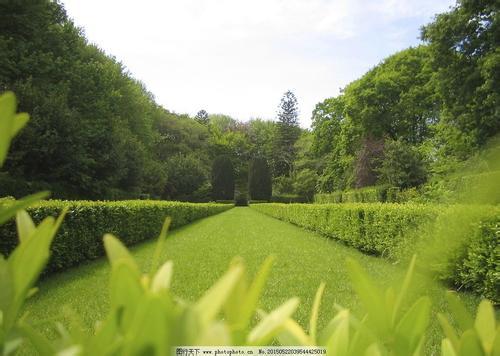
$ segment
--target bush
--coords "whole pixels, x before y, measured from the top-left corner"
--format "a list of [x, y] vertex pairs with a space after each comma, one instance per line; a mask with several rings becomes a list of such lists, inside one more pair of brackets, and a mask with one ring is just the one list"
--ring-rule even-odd
[[307, 199], [298, 195], [294, 194], [283, 194], [281, 195], [275, 195], [271, 197], [271, 202], [278, 203], [306, 203]]
[[212, 192], [214, 200], [229, 200], [234, 199], [235, 182], [234, 181], [234, 169], [230, 159], [226, 156], [218, 156], [214, 161], [212, 167]]
[[377, 170], [380, 175], [379, 178], [383, 183], [402, 188], [416, 187], [424, 183], [427, 179], [427, 168], [423, 156], [416, 147], [410, 145], [402, 141], [387, 140], [385, 144], [385, 149], [384, 156]]
[[[87, 260], [91, 260], [104, 255], [102, 236], [106, 233], [112, 233], [120, 236], [121, 240], [125, 245], [129, 246], [154, 237], [159, 230], [166, 216], [172, 217], [172, 227], [182, 226], [194, 220], [221, 212], [230, 209], [233, 205], [183, 203], [179, 202], [153, 201], [139, 201], [103, 202], [79, 201], [50, 201], [42, 202], [28, 209], [29, 213], [35, 222], [39, 222], [46, 217], [59, 215], [63, 208], [68, 207], [68, 213], [52, 245], [52, 256], [45, 272], [53, 272], [77, 265]], [[0, 227], [0, 253], [4, 255], [10, 254], [18, 243], [15, 225], [12, 221]]]
[[303, 197], [307, 199], [307, 201], [313, 201], [313, 199], [318, 179], [318, 176], [316, 172], [310, 169], [304, 169], [295, 174], [293, 186], [294, 188], [294, 192]]
[[[314, 200], [317, 203], [342, 203], [340, 202], [356, 203], [367, 202], [371, 203], [378, 202], [383, 202], [387, 201], [388, 194], [388, 190], [393, 187], [382, 185], [380, 186], [375, 186], [367, 187], [345, 191], [344, 192], [338, 191], [331, 193], [316, 194]], [[399, 191], [399, 187], [395, 189]]]
[[249, 168], [248, 181], [248, 190], [250, 198], [256, 200], [270, 200], [272, 193], [272, 182], [270, 170], [266, 160], [261, 158], [256, 158], [251, 161]]
[[[253, 206], [254, 209], [274, 217], [320, 233], [354, 247], [366, 253], [378, 255], [394, 260], [404, 257], [403, 251], [414, 251], [418, 242], [425, 241], [419, 228], [429, 226], [448, 209], [438, 205], [377, 203], [371, 204], [359, 204], [294, 204], [290, 205], [280, 204], [258, 204]], [[474, 219], [467, 220], [467, 224], [460, 224], [457, 229], [464, 237], [459, 239], [454, 232], [450, 237], [450, 226], [453, 222], [439, 222], [447, 232], [446, 236], [436, 235], [435, 242], [443, 247], [436, 257], [434, 261], [446, 259], [446, 262], [438, 262], [440, 269], [431, 268], [438, 273], [440, 278], [451, 282], [457, 286], [463, 285], [496, 301], [500, 301], [500, 276], [498, 272], [500, 268], [497, 253], [499, 240], [500, 208], [489, 206], [474, 207]], [[454, 214], [449, 215], [456, 220]]]
[[245, 192], [241, 192], [237, 191], [235, 195], [235, 201], [234, 199], [235, 206], [248, 206], [248, 202], [247, 193]]
[[314, 197], [314, 202], [319, 204], [332, 203], [342, 203], [342, 192], [340, 191], [335, 191], [337, 192], [327, 193], [323, 193], [315, 194]]

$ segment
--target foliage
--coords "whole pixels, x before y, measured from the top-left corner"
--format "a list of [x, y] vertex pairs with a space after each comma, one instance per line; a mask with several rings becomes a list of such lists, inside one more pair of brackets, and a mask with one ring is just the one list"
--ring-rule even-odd
[[288, 176], [291, 174], [296, 154], [295, 147], [295, 143], [298, 139], [300, 135], [300, 129], [298, 123], [298, 105], [296, 97], [292, 91], [286, 91], [281, 100], [277, 115], [278, 122], [277, 123], [276, 136], [274, 142], [273, 154], [274, 170], [274, 176]]
[[426, 165], [422, 156], [416, 147], [408, 145], [401, 141], [386, 141], [385, 146], [384, 155], [377, 170], [380, 176], [380, 182], [386, 184], [397, 187], [406, 188], [419, 186], [425, 182], [427, 173]]
[[[404, 189], [421, 185], [429, 180], [439, 189], [439, 180], [451, 173], [462, 171], [465, 162], [486, 146], [488, 141], [500, 132], [498, 109], [500, 105], [498, 31], [498, 4], [495, 0], [481, 1], [460, 0], [450, 11], [436, 16], [433, 22], [423, 27], [422, 33], [423, 45], [401, 51], [390, 56], [356, 80], [346, 86], [337, 97], [327, 99], [317, 105], [313, 113], [313, 151], [317, 158], [325, 160], [326, 164], [320, 168], [318, 192], [325, 193], [368, 185], [390, 184]], [[385, 155], [379, 154], [370, 155], [365, 145], [366, 140], [382, 140], [388, 150]], [[379, 166], [384, 161], [383, 167]]]
[[433, 22], [424, 27], [422, 31], [422, 39], [429, 44], [429, 50], [431, 54], [431, 67], [436, 73], [434, 79], [440, 100], [440, 123], [438, 127], [436, 141], [443, 160], [457, 157], [461, 160], [472, 152], [486, 143], [487, 139], [500, 132], [500, 123], [498, 119], [499, 95], [500, 90], [498, 77], [499, 69], [498, 29], [500, 25], [498, 14], [498, 2], [494, 0], [480, 1], [461, 0], [448, 12], [438, 15]]
[[[422, 251], [426, 251], [426, 261], [430, 261], [426, 267], [436, 272], [439, 277], [455, 285], [469, 288], [495, 301], [499, 301], [498, 286], [500, 282], [497, 272], [498, 262], [494, 246], [498, 245], [499, 208], [490, 206], [445, 207], [436, 205], [375, 203], [371, 204], [359, 203], [349, 204], [261, 204], [253, 205], [252, 208], [274, 217], [312, 230], [345, 243], [367, 253], [383, 256], [393, 260], [405, 259], [404, 254], [417, 248]], [[421, 230], [431, 227], [435, 228], [433, 233], [426, 233]]]
[[271, 202], [278, 203], [283, 203], [287, 204], [292, 203], [306, 203], [308, 202], [305, 197], [297, 195], [298, 194], [281, 194], [279, 195], [273, 195], [271, 198]]
[[295, 193], [302, 197], [306, 197], [307, 201], [312, 201], [314, 196], [315, 191], [318, 178], [317, 173], [310, 169], [306, 168], [295, 173], [294, 176], [293, 188]]
[[272, 193], [272, 179], [270, 169], [266, 160], [262, 158], [256, 158], [251, 161], [249, 169], [248, 184], [248, 189], [251, 200], [270, 200]]
[[32, 113], [32, 123], [14, 140], [10, 155], [4, 168], [9, 172], [0, 172], [0, 195], [11, 195], [17, 198], [41, 190], [50, 189], [56, 199], [135, 199], [147, 195], [155, 199], [200, 200], [200, 190], [210, 184], [210, 171], [213, 160], [219, 155], [229, 155], [234, 167], [235, 181], [241, 186], [247, 186], [248, 164], [253, 157], [263, 157], [273, 163], [273, 144], [276, 140], [276, 123], [257, 119], [242, 123], [226, 115], [209, 115], [203, 110], [195, 117], [173, 113], [159, 106], [143, 84], [133, 78], [124, 65], [87, 41], [82, 30], [76, 27], [60, 2], [43, 0], [32, 2], [1, 2], [0, 7], [0, 91], [12, 90], [17, 93], [21, 109]]
[[[313, 305], [308, 336], [291, 317], [299, 303], [298, 298], [291, 298], [270, 313], [260, 312], [260, 321], [252, 328], [252, 321], [272, 263], [272, 258], [266, 259], [252, 283], [247, 282], [245, 267], [240, 259], [235, 259], [225, 275], [194, 303], [189, 303], [174, 297], [170, 290], [173, 268], [171, 260], [161, 264], [160, 257], [171, 221], [168, 217], [163, 224], [157, 246], [152, 258], [149, 272], [142, 274], [136, 262], [122, 242], [111, 234], [104, 235], [104, 246], [111, 265], [110, 292], [110, 310], [107, 316], [97, 327], [94, 334], [88, 334], [73, 311], [65, 312], [72, 325], [69, 329], [59, 324], [60, 335], [56, 341], [50, 341], [37, 331], [23, 318], [19, 319], [19, 312], [26, 298], [34, 292], [32, 288], [49, 257], [49, 247], [68, 208], [64, 209], [58, 220], [51, 217], [45, 219], [37, 226], [22, 208], [38, 197], [32, 197], [19, 202], [9, 199], [0, 206], [1, 224], [17, 213], [16, 221], [20, 242], [7, 260], [0, 256], [0, 279], [2, 295], [0, 306], [0, 350], [4, 355], [14, 352], [27, 338], [41, 355], [77, 353], [82, 355], [109, 354], [168, 354], [175, 345], [239, 344], [266, 345], [276, 337], [284, 344], [324, 344], [333, 355], [356, 354], [364, 350], [373, 354], [420, 354], [426, 329], [429, 321], [429, 298], [423, 296], [402, 314], [404, 297], [410, 283], [415, 263], [414, 257], [399, 293], [389, 288], [385, 294], [370, 282], [358, 265], [352, 261], [348, 263], [355, 289], [368, 314], [361, 321], [351, 317], [347, 309], [341, 309], [323, 332], [317, 334], [317, 322], [324, 285], [320, 286]], [[477, 355], [494, 351], [496, 319], [493, 309], [487, 301], [480, 305], [473, 331], [465, 331], [459, 340], [441, 317], [448, 338], [443, 343], [443, 355], [452, 354], [454, 348], [464, 354], [470, 354], [470, 347]], [[0, 122], [15, 122], [15, 104], [13, 110], [0, 111]], [[0, 102], [11, 105], [14, 97], [2, 96]], [[355, 338], [349, 338], [350, 327], [355, 330]], [[454, 314], [458, 317], [463, 315], [462, 308]], [[463, 324], [460, 328], [464, 330], [472, 326]]]
[[191, 154], [187, 155], [177, 154], [168, 159], [165, 163], [165, 167], [167, 178], [162, 196], [164, 199], [188, 201], [194, 199], [202, 187], [206, 186], [208, 173], [200, 159]]
[[498, 328], [498, 320], [493, 306], [489, 300], [483, 300], [479, 306], [475, 318], [468, 312], [465, 306], [454, 292], [447, 292], [448, 302], [451, 314], [458, 325], [458, 331], [452, 326], [452, 322], [442, 314], [438, 314], [438, 318], [446, 337], [442, 342], [441, 352], [443, 356], [456, 356], [463, 355], [482, 356], [497, 355], [500, 351], [499, 336], [500, 338], [500, 328]]
[[[392, 198], [388, 197], [388, 191], [393, 187], [381, 185], [382, 186], [375, 186], [367, 187], [345, 191], [338, 191], [330, 193], [321, 193], [315, 195], [314, 200], [317, 203], [338, 203], [347, 202], [354, 203], [371, 202], [369, 203], [378, 202], [397, 202], [396, 198]], [[399, 192], [398, 187], [395, 191]]]
[[[129, 246], [145, 240], [152, 237], [162, 224], [165, 216], [171, 216], [173, 227], [185, 225], [197, 219], [219, 213], [232, 207], [232, 205], [179, 203], [181, 202], [135, 201], [105, 202], [77, 201], [56, 201], [52, 200], [32, 206], [27, 210], [35, 222], [39, 222], [50, 216], [57, 216], [64, 210], [68, 211], [64, 222], [52, 245], [52, 256], [46, 272], [52, 272], [65, 269], [102, 256], [104, 252], [100, 237], [107, 233], [112, 233], [120, 236], [122, 242]], [[0, 252], [5, 255], [9, 255], [18, 243], [15, 232], [15, 224], [11, 221], [0, 228]]]
[[366, 137], [361, 142], [361, 148], [356, 153], [354, 170], [355, 180], [355, 184], [357, 188], [374, 185], [377, 181], [377, 171], [380, 165], [381, 158], [385, 155], [384, 149], [385, 149], [383, 140], [370, 137]]
[[234, 194], [235, 188], [233, 166], [230, 159], [226, 156], [219, 156], [214, 160], [212, 168], [212, 192], [214, 200], [230, 200], [234, 198]]
[[207, 125], [209, 122], [209, 117], [208, 113], [204, 110], [201, 110], [196, 114], [194, 119], [200, 123], [200, 124]]

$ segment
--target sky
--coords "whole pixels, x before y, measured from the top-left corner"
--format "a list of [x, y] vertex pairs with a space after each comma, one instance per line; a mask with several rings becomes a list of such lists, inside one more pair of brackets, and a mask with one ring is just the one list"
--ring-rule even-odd
[[124, 64], [133, 77], [143, 82], [159, 104], [171, 111], [193, 115], [203, 108], [210, 114], [223, 113], [243, 121], [253, 118], [274, 119], [281, 97], [285, 91], [292, 90], [298, 98], [300, 125], [309, 128], [311, 115], [316, 104], [324, 99], [338, 95], [341, 89], [394, 52], [419, 44], [420, 27], [432, 20], [435, 14], [446, 11], [455, 4], [454, 0], [164, 0], [63, 0], [67, 13], [84, 32], [89, 41], [95, 44]]

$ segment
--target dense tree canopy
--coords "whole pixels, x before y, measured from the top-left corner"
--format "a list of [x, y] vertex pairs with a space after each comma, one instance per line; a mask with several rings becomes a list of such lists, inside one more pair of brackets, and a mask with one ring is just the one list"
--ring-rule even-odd
[[122, 64], [87, 42], [81, 30], [74, 26], [60, 3], [47, 0], [27, 2], [0, 2], [0, 91], [13, 90], [20, 101], [20, 110], [28, 112], [33, 116], [30, 124], [15, 141], [4, 172], [0, 172], [0, 195], [20, 196], [42, 189], [52, 190], [54, 198], [123, 199], [147, 196], [154, 198], [185, 200], [211, 200], [210, 173], [213, 159], [221, 155], [227, 156], [233, 164], [236, 184], [247, 188], [248, 162], [254, 157], [264, 157], [271, 162], [276, 134], [276, 123], [257, 119], [242, 123], [226, 115], [208, 113], [201, 109], [194, 118], [170, 112], [156, 104], [153, 95], [147, 91], [143, 84], [133, 78]]
[[440, 15], [422, 29], [423, 44], [394, 54], [345, 87], [338, 96], [326, 99], [317, 104], [312, 114], [312, 130], [302, 130], [298, 124], [298, 101], [290, 90], [282, 96], [275, 122], [256, 118], [244, 123], [229, 116], [200, 110], [195, 116], [173, 113], [158, 105], [142, 83], [133, 78], [124, 65], [87, 41], [82, 31], [68, 18], [62, 5], [56, 1], [0, 1], [0, 91], [13, 90], [19, 99], [19, 110], [31, 113], [32, 121], [15, 140], [6, 164], [0, 174], [0, 195], [20, 196], [46, 188], [57, 198], [122, 199], [145, 197], [167, 199], [201, 201], [213, 199], [211, 173], [217, 157], [224, 156], [224, 163], [232, 166], [234, 190], [244, 192], [249, 185], [249, 162], [268, 162], [274, 194], [296, 194], [310, 199], [314, 192], [328, 192], [375, 184], [390, 184], [404, 188], [417, 186], [456, 170], [500, 131], [500, 32], [498, 0], [461, 0], [448, 12]]
[[319, 172], [317, 190], [325, 192], [375, 184], [390, 184], [405, 188], [419, 185], [430, 179], [457, 170], [462, 163], [487, 143], [488, 139], [500, 132], [500, 51], [499, 5], [497, 1], [460, 0], [449, 12], [437, 16], [434, 22], [423, 28], [422, 37], [425, 43], [415, 48], [406, 49], [387, 58], [360, 78], [346, 86], [340, 95], [317, 104], [312, 117], [313, 138], [312, 151], [316, 158], [325, 162]]

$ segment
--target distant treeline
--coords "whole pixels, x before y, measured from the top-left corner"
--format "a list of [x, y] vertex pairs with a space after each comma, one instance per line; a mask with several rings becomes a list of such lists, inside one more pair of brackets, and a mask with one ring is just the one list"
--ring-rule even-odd
[[319, 102], [312, 114], [312, 131], [300, 130], [297, 119], [298, 105], [294, 93], [286, 92], [281, 102], [276, 122], [255, 119], [243, 124], [226, 115], [210, 115], [202, 110], [193, 118], [171, 112], [159, 106], [143, 84], [134, 79], [122, 64], [86, 40], [82, 30], [75, 26], [57, 0], [0, 2], [0, 91], [13, 90], [19, 99], [19, 110], [31, 113], [32, 120], [15, 140], [8, 160], [0, 177], [0, 195], [20, 196], [44, 189], [51, 190], [55, 198], [88, 199], [127, 199], [144, 197], [181, 200], [206, 201], [211, 199], [211, 166], [216, 157], [229, 156], [234, 169], [236, 191], [246, 190], [249, 164], [253, 158], [266, 159], [273, 177], [273, 195], [298, 196], [311, 200], [316, 192], [324, 193], [375, 185], [388, 185], [405, 189], [421, 185], [458, 170], [500, 131], [500, 36], [498, 2], [494, 0], [481, 1], [461, 0], [448, 12], [437, 16], [433, 22], [422, 28], [423, 45], [394, 54], [343, 89], [341, 95]]
[[47, 189], [52, 191], [54, 197], [77, 199], [122, 199], [146, 197], [168, 199], [202, 201], [211, 200], [210, 169], [215, 156], [228, 155], [233, 161], [238, 189], [245, 189], [249, 160], [254, 157], [261, 157], [273, 163], [273, 151], [278, 158], [282, 156], [273, 143], [279, 137], [276, 123], [256, 119], [244, 124], [224, 115], [209, 115], [202, 110], [195, 118], [170, 112], [158, 105], [142, 83], [134, 79], [122, 64], [85, 39], [83, 32], [68, 18], [62, 5], [55, 1], [38, 0], [34, 1], [9, 1], [0, 3], [0, 91], [11, 90], [18, 96], [19, 110], [30, 113], [32, 121], [15, 140], [4, 171], [0, 173], [0, 195], [22, 196], [31, 192]]

